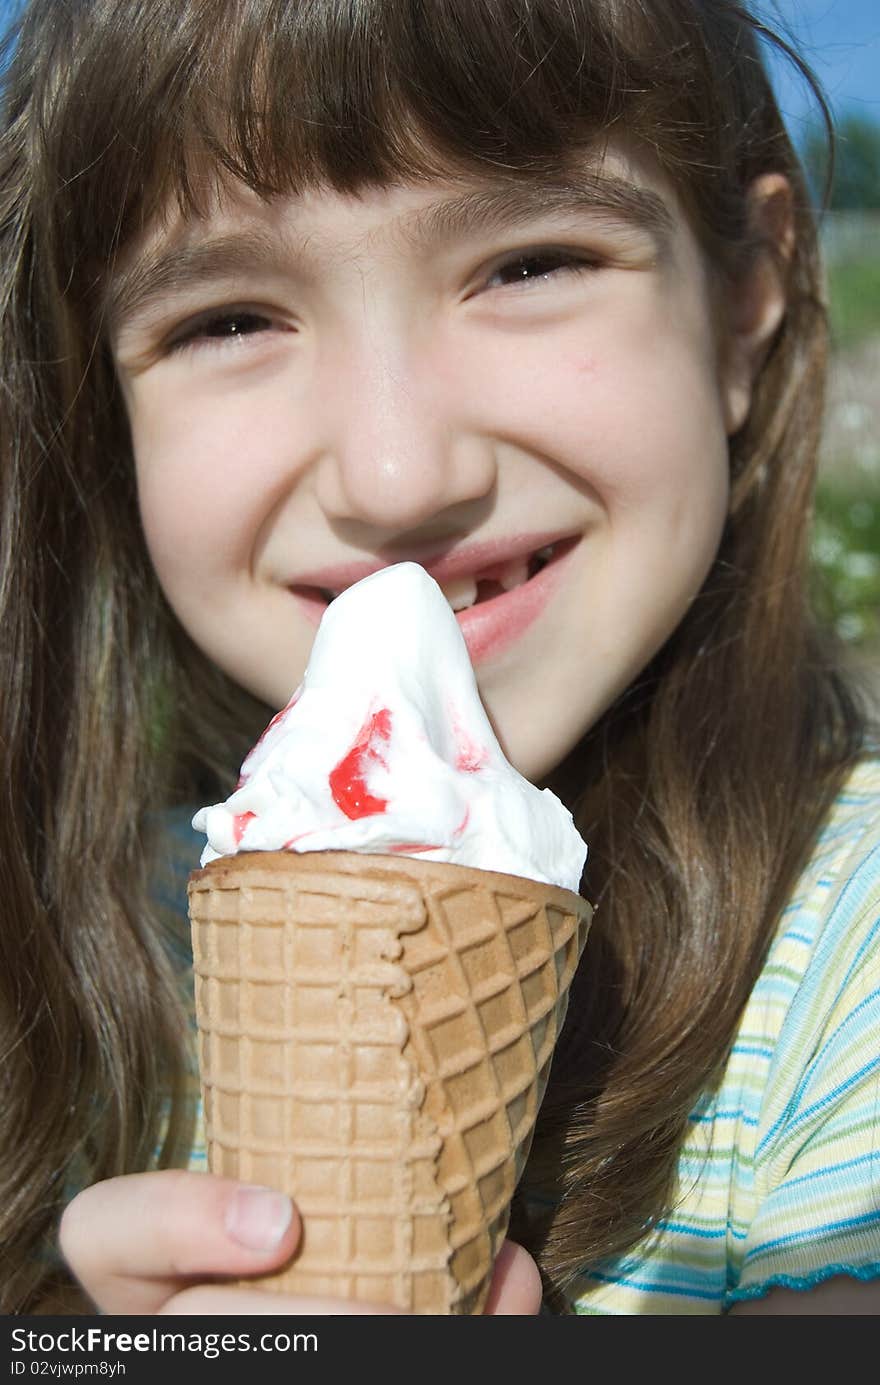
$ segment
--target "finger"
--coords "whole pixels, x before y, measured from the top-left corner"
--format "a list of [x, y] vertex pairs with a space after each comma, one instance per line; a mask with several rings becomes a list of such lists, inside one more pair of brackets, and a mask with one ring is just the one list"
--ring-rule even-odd
[[299, 1242], [300, 1220], [290, 1200], [279, 1193], [203, 1173], [171, 1170], [110, 1179], [84, 1190], [68, 1205], [61, 1222], [60, 1246], [72, 1270], [102, 1312], [114, 1314], [153, 1314], [174, 1294], [193, 1279], [216, 1275], [245, 1276], [265, 1273], [288, 1260]]
[[403, 1310], [392, 1306], [363, 1301], [309, 1296], [295, 1296], [233, 1286], [198, 1285], [181, 1291], [168, 1300], [159, 1311], [161, 1315], [235, 1316], [270, 1315], [280, 1316], [361, 1315], [405, 1315]]
[[487, 1315], [537, 1315], [540, 1311], [542, 1296], [542, 1286], [540, 1274], [534, 1261], [525, 1249], [506, 1239], [496, 1260], [490, 1291], [483, 1312]]

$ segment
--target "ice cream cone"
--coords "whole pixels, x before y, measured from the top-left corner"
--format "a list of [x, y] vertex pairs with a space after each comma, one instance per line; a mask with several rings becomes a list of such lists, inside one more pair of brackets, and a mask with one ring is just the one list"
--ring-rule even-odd
[[264, 1289], [379, 1301], [421, 1314], [469, 1314], [483, 1311], [495, 1257], [506, 1234], [511, 1198], [525, 1162], [574, 974], [590, 922], [591, 906], [568, 890], [514, 876], [409, 857], [343, 852], [254, 852], [219, 859], [191, 876], [189, 894], [195, 964], [199, 1054], [210, 1167], [216, 1173], [283, 1189], [295, 1199], [305, 1226], [300, 1251], [283, 1271], [259, 1282]]

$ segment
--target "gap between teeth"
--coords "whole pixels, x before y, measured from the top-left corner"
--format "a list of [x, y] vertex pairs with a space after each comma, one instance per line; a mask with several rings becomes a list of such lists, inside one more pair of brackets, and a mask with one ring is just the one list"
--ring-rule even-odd
[[[553, 555], [553, 545], [547, 545], [526, 558], [513, 560], [500, 571], [495, 579], [505, 591], [509, 591], [529, 580], [530, 574], [529, 570], [532, 559], [538, 560], [543, 567]], [[477, 602], [479, 576], [460, 577], [439, 584], [451, 608], [456, 612], [470, 607]], [[339, 593], [325, 588], [321, 593], [328, 602], [334, 600]]]
[[[479, 577], [471, 576], [452, 580], [440, 584], [443, 592], [452, 609], [457, 612], [471, 607], [477, 602]], [[513, 560], [497, 573], [494, 579], [506, 592], [530, 580], [530, 556], [522, 559]], [[552, 554], [552, 546], [537, 551], [533, 556], [544, 564]]]

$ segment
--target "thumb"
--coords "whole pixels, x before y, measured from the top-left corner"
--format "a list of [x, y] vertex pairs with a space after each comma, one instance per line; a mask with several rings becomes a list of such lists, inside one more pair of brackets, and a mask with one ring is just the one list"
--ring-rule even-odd
[[153, 1314], [182, 1286], [207, 1277], [261, 1275], [284, 1263], [294, 1253], [300, 1232], [300, 1220], [290, 1199], [278, 1192], [203, 1173], [171, 1170], [116, 1177], [85, 1189], [69, 1204], [61, 1221], [60, 1247], [75, 1275], [103, 1313]]

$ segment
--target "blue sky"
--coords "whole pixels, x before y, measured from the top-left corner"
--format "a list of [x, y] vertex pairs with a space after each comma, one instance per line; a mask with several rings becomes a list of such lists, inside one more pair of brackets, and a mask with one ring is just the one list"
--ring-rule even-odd
[[[880, 121], [880, 0], [756, 0], [763, 13], [773, 22], [778, 22], [795, 41], [823, 85], [836, 115], [855, 109]], [[801, 81], [795, 77], [788, 65], [773, 59], [771, 63], [781, 104], [796, 140], [810, 114], [809, 99]], [[14, 0], [0, 0], [0, 22], [14, 9]]]
[[[836, 117], [853, 110], [880, 122], [880, 0], [763, 0], [763, 11], [771, 22], [780, 19], [785, 36], [792, 38], [822, 84]], [[771, 65], [781, 106], [795, 138], [800, 134], [811, 110], [810, 102], [801, 80], [795, 77], [789, 65], [772, 59]]]

